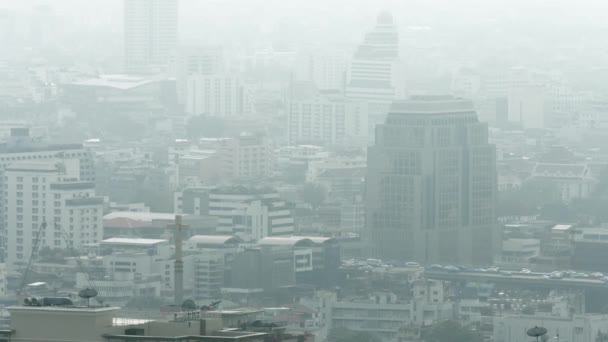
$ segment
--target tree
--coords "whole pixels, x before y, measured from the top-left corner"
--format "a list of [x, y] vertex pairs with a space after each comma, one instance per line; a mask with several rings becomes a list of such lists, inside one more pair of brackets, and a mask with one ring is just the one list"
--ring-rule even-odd
[[328, 336], [328, 341], [333, 342], [381, 342], [382, 340], [377, 336], [370, 333], [366, 332], [353, 331], [346, 328], [333, 328]]
[[426, 342], [481, 342], [482, 340], [481, 336], [476, 332], [461, 324], [460, 322], [452, 320], [447, 320], [433, 325], [422, 334], [423, 340]]
[[300, 188], [299, 193], [300, 197], [303, 201], [307, 203], [315, 210], [323, 203], [326, 197], [326, 191], [324, 187], [320, 185], [312, 183], [306, 183]]
[[497, 212], [499, 216], [526, 216], [536, 214], [546, 205], [550, 205], [549, 211], [562, 202], [560, 191], [556, 184], [546, 180], [538, 179], [531, 179], [524, 182], [520, 189], [503, 191], [498, 193], [498, 201]]
[[185, 311], [192, 311], [196, 310], [197, 307], [195, 302], [191, 299], [185, 299], [181, 305], [182, 310]]

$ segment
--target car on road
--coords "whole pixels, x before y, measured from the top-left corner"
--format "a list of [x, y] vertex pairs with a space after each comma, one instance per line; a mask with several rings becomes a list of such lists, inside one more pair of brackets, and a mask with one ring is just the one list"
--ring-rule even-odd
[[554, 272], [553, 272], [549, 275], [551, 279], [562, 279], [564, 278], [564, 274], [565, 273], [556, 271]]
[[422, 266], [419, 263], [415, 262], [406, 262], [405, 264], [405, 268], [406, 267], [416, 268]]
[[530, 269], [524, 268], [520, 270], [520, 273], [527, 274], [528, 274], [532, 273]]
[[429, 266], [428, 269], [433, 270], [444, 270], [444, 267], [441, 265], [437, 264], [433, 264]]
[[598, 272], [593, 272], [595, 273], [591, 273], [591, 277], [600, 279], [605, 276], [602, 273]]
[[450, 265], [448, 265], [444, 267], [445, 270], [449, 272], [458, 272], [461, 270], [458, 267]]

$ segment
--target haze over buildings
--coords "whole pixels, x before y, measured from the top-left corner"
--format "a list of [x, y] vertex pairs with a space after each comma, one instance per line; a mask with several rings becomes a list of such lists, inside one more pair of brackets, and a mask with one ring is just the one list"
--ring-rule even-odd
[[530, 327], [544, 327], [542, 341], [608, 342], [608, 152], [608, 65], [605, 51], [606, 5], [599, 1], [363, 0], [204, 0], [21, 0], [0, 3], [0, 340], [172, 341], [423, 342], [508, 342], [525, 340]]

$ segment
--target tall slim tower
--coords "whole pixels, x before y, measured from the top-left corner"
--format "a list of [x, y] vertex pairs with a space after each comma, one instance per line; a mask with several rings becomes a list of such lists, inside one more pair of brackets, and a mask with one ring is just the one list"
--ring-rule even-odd
[[492, 262], [497, 241], [495, 214], [496, 188], [496, 147], [488, 143], [488, 129], [486, 124], [479, 122], [471, 101], [447, 97], [433, 96], [429, 97], [417, 97], [393, 103], [385, 122], [377, 127], [375, 145], [368, 149], [368, 172], [366, 182], [366, 227], [364, 237], [370, 248], [370, 254], [384, 259], [417, 261], [422, 263], [477, 264], [488, 264]]
[[156, 69], [163, 69], [171, 60], [176, 52], [178, 36], [178, 0], [124, 0], [124, 23], [125, 67], [127, 72], [138, 73]]

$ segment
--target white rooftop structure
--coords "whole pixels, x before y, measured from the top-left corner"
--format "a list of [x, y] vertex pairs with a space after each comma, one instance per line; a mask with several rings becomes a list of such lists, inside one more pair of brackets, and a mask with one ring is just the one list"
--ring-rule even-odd
[[150, 246], [169, 242], [168, 240], [162, 239], [156, 239], [134, 238], [126, 238], [114, 237], [116, 238], [111, 238], [103, 240], [101, 244], [123, 245], [140, 246]]
[[[119, 219], [128, 219], [138, 221], [142, 221], [149, 222], [159, 220], [171, 220], [171, 221], [175, 219], [176, 214], [168, 213], [142, 212], [132, 212], [118, 211], [116, 212], [109, 213], [104, 216], [104, 220]], [[189, 216], [187, 215], [182, 215], [182, 217]]]

